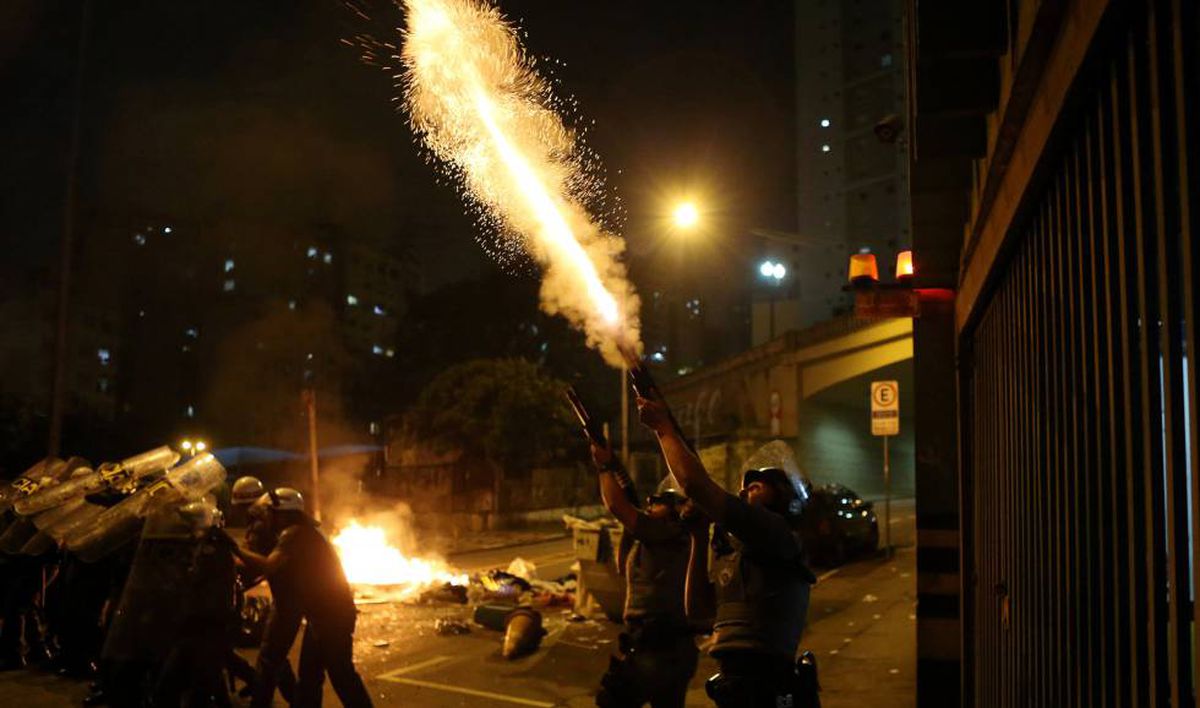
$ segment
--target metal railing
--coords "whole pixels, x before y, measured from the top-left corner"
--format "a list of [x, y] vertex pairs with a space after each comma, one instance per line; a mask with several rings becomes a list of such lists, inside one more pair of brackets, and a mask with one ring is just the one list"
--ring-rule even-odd
[[1200, 238], [1197, 234], [1200, 122], [1197, 2], [1176, 0], [1123, 4], [1101, 43], [1093, 46], [1039, 183], [1039, 194], [1017, 223], [1011, 251], [995, 266], [994, 286], [978, 320], [960, 335], [963, 487], [964, 653], [968, 700], [979, 706], [1194, 706], [1199, 656], [1195, 645], [1197, 568], [1194, 540], [1200, 517], [1200, 472], [1195, 345]]

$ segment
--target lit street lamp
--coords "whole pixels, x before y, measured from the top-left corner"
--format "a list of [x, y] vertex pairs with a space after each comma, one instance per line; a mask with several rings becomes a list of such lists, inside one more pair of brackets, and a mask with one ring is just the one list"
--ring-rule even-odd
[[673, 213], [673, 220], [675, 225], [682, 229], [693, 229], [699, 222], [699, 213], [697, 208], [693, 202], [683, 202], [676, 206]]
[[189, 439], [184, 439], [180, 444], [180, 448], [186, 455], [191, 456], [201, 454], [207, 450], [208, 446], [206, 442], [202, 440], [193, 441]]
[[781, 262], [766, 260], [759, 265], [759, 274], [768, 281], [770, 290], [769, 331], [769, 338], [773, 340], [775, 336], [775, 315], [776, 289], [782, 282], [787, 274], [787, 267]]

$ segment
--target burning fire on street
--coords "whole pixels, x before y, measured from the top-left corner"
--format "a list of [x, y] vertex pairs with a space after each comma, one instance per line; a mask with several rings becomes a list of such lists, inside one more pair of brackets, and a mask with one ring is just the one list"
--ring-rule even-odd
[[420, 558], [407, 556], [389, 542], [384, 526], [364, 525], [356, 520], [352, 520], [333, 537], [332, 541], [338, 552], [348, 581], [354, 586], [371, 586], [385, 594], [401, 600], [412, 598], [429, 588], [447, 584], [465, 586], [468, 582], [468, 576], [455, 571], [443, 561], [432, 558]]

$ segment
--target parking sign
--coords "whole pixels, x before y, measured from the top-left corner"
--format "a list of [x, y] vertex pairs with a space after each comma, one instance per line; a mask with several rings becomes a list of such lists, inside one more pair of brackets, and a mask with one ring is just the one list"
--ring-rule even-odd
[[873, 436], [888, 436], [899, 435], [899, 404], [898, 381], [872, 381], [871, 388], [871, 431]]

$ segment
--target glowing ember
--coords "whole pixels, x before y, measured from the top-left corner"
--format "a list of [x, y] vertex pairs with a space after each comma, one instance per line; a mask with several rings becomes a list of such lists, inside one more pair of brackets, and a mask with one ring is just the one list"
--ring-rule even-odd
[[408, 13], [404, 52], [406, 105], [416, 132], [462, 183], [471, 197], [497, 221], [521, 237], [523, 246], [543, 266], [542, 307], [551, 314], [562, 314], [587, 333], [589, 344], [598, 348], [613, 365], [621, 365], [617, 344], [637, 349], [637, 300], [619, 257], [624, 245], [619, 237], [604, 232], [583, 206], [580, 196], [589, 183], [576, 140], [553, 109], [554, 98], [521, 49], [514, 31], [495, 7], [475, 0], [403, 0]]
[[364, 526], [353, 520], [332, 539], [339, 554], [347, 580], [353, 585], [392, 586], [402, 596], [418, 592], [430, 586], [446, 583], [465, 585], [469, 578], [464, 574], [458, 574], [440, 560], [407, 557], [399, 549], [389, 544], [384, 529], [378, 526]]

